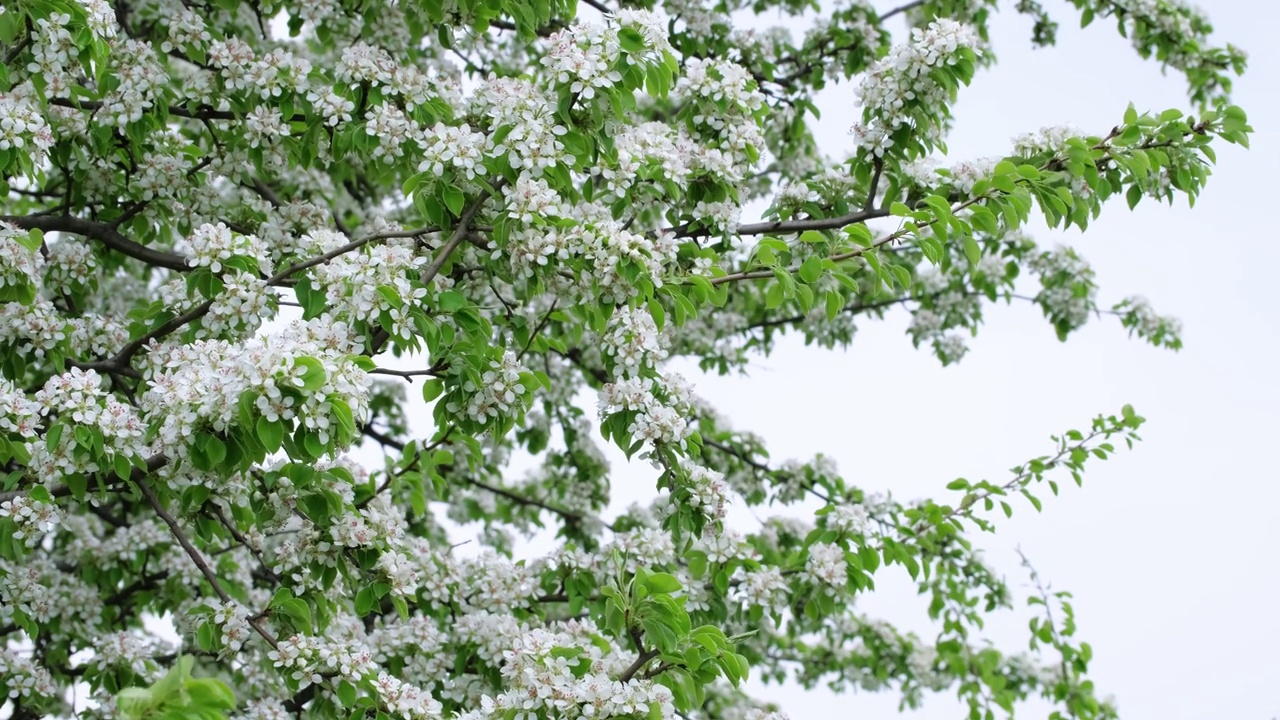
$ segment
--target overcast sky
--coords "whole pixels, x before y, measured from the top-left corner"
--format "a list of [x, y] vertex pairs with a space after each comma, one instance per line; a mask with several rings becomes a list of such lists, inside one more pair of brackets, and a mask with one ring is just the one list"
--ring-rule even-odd
[[[1088, 469], [1083, 490], [1070, 485], [1037, 516], [1026, 503], [981, 544], [1018, 594], [1019, 610], [994, 619], [987, 635], [1008, 652], [1026, 647], [1025, 580], [1014, 549], [1020, 546], [1054, 588], [1074, 591], [1080, 637], [1096, 650], [1092, 673], [1102, 694], [1115, 694], [1125, 720], [1267, 720], [1280, 715], [1280, 615], [1277, 611], [1280, 489], [1272, 459], [1280, 426], [1280, 385], [1273, 376], [1280, 353], [1280, 319], [1274, 278], [1280, 257], [1272, 216], [1280, 207], [1280, 193], [1272, 189], [1280, 163], [1275, 134], [1280, 80], [1275, 34], [1280, 12], [1270, 1], [1220, 0], [1207, 5], [1220, 42], [1233, 42], [1250, 52], [1250, 70], [1234, 92], [1258, 132], [1251, 152], [1220, 145], [1218, 169], [1194, 210], [1145, 202], [1133, 213], [1118, 199], [1085, 236], [1031, 228], [1041, 243], [1071, 242], [1094, 264], [1103, 306], [1132, 294], [1146, 294], [1157, 310], [1183, 320], [1185, 349], [1176, 353], [1131, 340], [1113, 317], [1094, 321], [1062, 345], [1035, 307], [989, 308], [985, 327], [960, 365], [946, 368], [907, 339], [905, 311], [863, 326], [849, 352], [818, 351], [795, 341], [753, 364], [749, 378], [703, 377], [692, 367], [681, 368], [738, 427], [762, 434], [776, 459], [832, 455], [848, 481], [904, 499], [945, 495], [944, 484], [959, 476], [1006, 481], [1009, 467], [1053, 450], [1049, 436], [1131, 403], [1148, 419], [1143, 444]], [[1061, 24], [1057, 48], [1031, 50], [1029, 21], [1007, 10], [993, 21], [992, 39], [1001, 62], [961, 91], [950, 148], [954, 159], [1006, 154], [1018, 133], [1064, 123], [1101, 135], [1118, 122], [1130, 100], [1143, 110], [1187, 109], [1184, 80], [1140, 59], [1108, 20], [1079, 31], [1077, 12], [1060, 0], [1044, 1]], [[892, 571], [877, 576], [878, 592], [859, 601], [864, 610], [932, 638], [922, 605]], [[852, 88], [832, 87], [820, 97], [822, 145], [842, 157], [854, 108]], [[759, 695], [779, 702], [794, 720], [831, 717], [835, 699], [828, 691], [758, 685]], [[654, 494], [654, 471], [644, 462], [629, 466], [614, 452], [615, 508]], [[896, 695], [839, 698], [839, 717], [880, 718], [896, 715]], [[912, 716], [923, 720], [956, 720], [964, 715], [955, 699], [941, 695]], [[1046, 717], [1037, 704], [1020, 716]]]

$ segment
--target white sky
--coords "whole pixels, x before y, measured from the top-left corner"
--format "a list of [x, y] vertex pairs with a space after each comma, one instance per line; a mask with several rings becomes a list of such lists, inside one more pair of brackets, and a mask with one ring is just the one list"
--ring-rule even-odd
[[[1280, 166], [1275, 140], [1280, 53], [1273, 38], [1280, 11], [1270, 2], [1222, 0], [1206, 6], [1218, 30], [1215, 41], [1236, 43], [1250, 53], [1250, 70], [1234, 92], [1257, 131], [1251, 152], [1220, 145], [1218, 170], [1193, 210], [1144, 202], [1133, 213], [1117, 198], [1084, 236], [1031, 227], [1041, 244], [1074, 243], [1095, 266], [1103, 306], [1134, 293], [1145, 294], [1159, 311], [1182, 318], [1186, 348], [1177, 354], [1132, 340], [1114, 318], [1095, 320], [1063, 345], [1037, 310], [1026, 304], [988, 309], [986, 325], [962, 363], [948, 369], [909, 343], [905, 311], [863, 326], [848, 353], [805, 348], [798, 338], [753, 365], [749, 378], [700, 377], [694, 367], [681, 368], [737, 427], [761, 433], [776, 460], [833, 455], [848, 481], [904, 499], [947, 495], [944, 485], [954, 477], [1008, 479], [1007, 468], [1053, 450], [1048, 435], [1088, 425], [1090, 418], [1130, 403], [1149, 420], [1139, 446], [1088, 468], [1083, 490], [1070, 484], [1037, 515], [1026, 503], [1015, 503], [1016, 515], [980, 541], [992, 566], [1006, 573], [1021, 605], [1029, 588], [1014, 549], [1020, 546], [1054, 588], [1074, 591], [1079, 635], [1096, 650], [1092, 673], [1101, 694], [1115, 693], [1125, 720], [1269, 719], [1280, 714], [1280, 660], [1268, 645], [1280, 641], [1277, 607], [1280, 490], [1266, 450], [1280, 429], [1280, 386], [1271, 376], [1280, 352], [1280, 313], [1272, 279], [1280, 254], [1267, 213], [1278, 204], [1265, 182]], [[1099, 135], [1118, 122], [1130, 100], [1142, 110], [1189, 109], [1183, 79], [1139, 58], [1108, 19], [1079, 31], [1078, 13], [1061, 0], [1045, 0], [1061, 26], [1057, 48], [1031, 50], [1029, 21], [1007, 9], [993, 21], [992, 40], [1001, 62], [961, 91], [950, 148], [954, 159], [1005, 154], [1015, 134], [1064, 123]], [[896, 694], [837, 697], [824, 690], [757, 686], [759, 696], [778, 701], [794, 720], [838, 716], [880, 718], [896, 714]], [[932, 638], [923, 606], [893, 569], [877, 576], [878, 592], [859, 601], [865, 610]], [[836, 156], [850, 146], [846, 130], [855, 113], [851, 86], [829, 88], [821, 97], [821, 144]], [[654, 472], [643, 461], [630, 466], [614, 451], [615, 508], [654, 494]], [[1021, 609], [992, 619], [987, 635], [1008, 652], [1025, 648], [1027, 612]], [[914, 718], [956, 720], [965, 715], [951, 695], [933, 697]], [[1023, 717], [1045, 717], [1044, 706], [1032, 705]], [[420, 430], [430, 429], [429, 415], [418, 413]]]

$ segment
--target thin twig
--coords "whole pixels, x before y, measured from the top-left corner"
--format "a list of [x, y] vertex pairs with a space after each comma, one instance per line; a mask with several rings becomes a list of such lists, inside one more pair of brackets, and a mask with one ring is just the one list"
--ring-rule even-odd
[[[144, 478], [135, 478], [135, 483], [154, 510], [169, 528], [171, 533], [181, 546], [224, 604], [235, 602], [222, 586], [216, 575], [201, 554], [192, 544], [173, 515], [166, 510], [153, 490]], [[273, 634], [264, 627], [260, 618], [250, 617], [247, 623], [274, 649], [279, 646]]]
[[525, 345], [517, 356], [517, 360], [522, 359], [530, 349], [533, 343], [542, 330], [546, 327], [557, 307], [558, 299], [553, 302], [551, 307], [534, 329]]

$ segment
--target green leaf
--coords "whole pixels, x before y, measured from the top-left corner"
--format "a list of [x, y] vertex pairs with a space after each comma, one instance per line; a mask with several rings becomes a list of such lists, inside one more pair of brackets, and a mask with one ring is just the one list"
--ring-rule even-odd
[[368, 615], [374, 608], [377, 602], [377, 598], [374, 593], [374, 587], [368, 586], [359, 591], [356, 596], [354, 606], [355, 612], [361, 617]]
[[874, 244], [874, 239], [869, 229], [863, 224], [859, 223], [854, 225], [848, 226], [845, 230], [851, 241], [860, 247], [869, 248]]
[[447, 291], [442, 293], [437, 297], [437, 301], [440, 307], [444, 312], [451, 313], [456, 312], [467, 305], [467, 300], [463, 295], [455, 291]]
[[43, 485], [33, 485], [27, 492], [28, 497], [33, 500], [46, 504], [53, 504], [53, 499], [47, 488]]
[[798, 269], [798, 273], [801, 279], [806, 283], [811, 284], [815, 282], [822, 276], [823, 268], [823, 262], [821, 258], [815, 255], [808, 258]]
[[893, 264], [889, 266], [889, 270], [894, 279], [901, 288], [909, 288], [911, 284], [911, 273], [909, 269], [902, 265]]
[[771, 282], [767, 288], [765, 294], [765, 305], [766, 309], [773, 309], [779, 307], [785, 299], [785, 291], [779, 282]]
[[638, 31], [631, 27], [623, 27], [618, 32], [618, 39], [622, 49], [631, 54], [639, 54], [644, 52], [646, 48], [643, 35]]
[[443, 393], [444, 387], [443, 382], [437, 378], [432, 378], [423, 382], [422, 394], [424, 402], [430, 403], [439, 397]]
[[965, 235], [963, 242], [963, 246], [966, 257], [971, 265], [977, 265], [981, 258], [981, 251], [975, 239], [970, 235]]
[[[826, 242], [827, 238], [820, 232], [812, 230], [808, 230], [801, 233], [798, 240], [803, 243], [821, 243]], [[854, 227], [863, 227], [859, 225]]]
[[264, 416], [260, 416], [256, 423], [257, 437], [269, 453], [276, 453], [280, 448], [284, 439], [285, 429], [283, 423], [278, 420], [274, 421], [269, 420]]
[[357, 697], [357, 689], [349, 682], [344, 680], [339, 683], [337, 689], [337, 693], [339, 700], [343, 706], [349, 708], [354, 707]]
[[205, 622], [200, 624], [197, 630], [197, 646], [202, 650], [208, 652], [213, 650], [216, 646], [216, 632], [212, 623]]
[[221, 464], [226, 457], [227, 448], [224, 442], [216, 435], [209, 435], [205, 449], [206, 455], [211, 463], [215, 466]]
[[457, 187], [450, 185], [444, 187], [442, 194], [442, 198], [445, 205], [454, 216], [461, 216], [465, 203], [465, 194]]
[[708, 563], [708, 559], [705, 552], [697, 551], [692, 551], [687, 555], [687, 559], [689, 571], [693, 578], [698, 579], [702, 578], [706, 572]]
[[681, 589], [682, 585], [676, 577], [667, 573], [656, 573], [649, 575], [646, 579], [646, 585], [653, 593], [670, 593], [675, 592]]
[[313, 358], [306, 356], [295, 357], [295, 365], [303, 367], [303, 372], [301, 377], [303, 389], [309, 391], [319, 390], [325, 383], [327, 378], [327, 374], [321, 362]]

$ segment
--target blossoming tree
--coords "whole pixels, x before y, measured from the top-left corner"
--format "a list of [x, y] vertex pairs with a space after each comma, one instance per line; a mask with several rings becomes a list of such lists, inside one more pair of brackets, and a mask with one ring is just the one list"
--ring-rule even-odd
[[[1246, 144], [1251, 129], [1228, 95], [1244, 54], [1213, 43], [1207, 19], [1176, 0], [1071, 0], [1085, 22], [1106, 20], [1189, 85], [1189, 114], [1118, 109], [1113, 128], [1050, 129], [1013, 140], [1005, 158], [940, 162], [956, 94], [992, 61], [986, 26], [996, 0], [918, 0], [894, 9], [847, 1], [824, 7], [808, 33], [735, 29], [741, 14], [811, 14], [814, 2], [488, 0], [8, 0], [0, 15], [0, 638], [0, 688], [7, 717], [234, 718], [779, 718], [742, 689], [746, 677], [896, 692], [911, 706], [929, 692], [955, 692], [980, 719], [1041, 696], [1075, 719], [1114, 717], [1086, 675], [1091, 649], [1077, 640], [1066, 596], [1040, 593], [1029, 653], [1008, 653], [981, 640], [983, 616], [1014, 601], [1001, 576], [980, 561], [969, 538], [1109, 454], [1143, 422], [1130, 408], [1055, 437], [1049, 452], [992, 481], [952, 481], [940, 501], [903, 504], [848, 484], [829, 460], [775, 462], [760, 439], [719, 417], [665, 361], [694, 357], [707, 372], [734, 373], [790, 332], [824, 348], [849, 344], [855, 321], [909, 308], [911, 340], [956, 363], [989, 302], [1030, 301], [1064, 337], [1102, 313], [1153, 344], [1178, 348], [1177, 325], [1135, 298], [1102, 308], [1088, 263], [1069, 248], [1041, 249], [1022, 229], [1032, 220], [1085, 229], [1114, 206], [1197, 196], [1220, 142]], [[938, 634], [922, 638], [860, 613], [857, 599], [885, 574], [902, 573], [929, 599]], [[856, 112], [846, 155], [824, 154], [811, 132], [816, 91], [841, 81]], [[603, 441], [653, 465], [653, 503], [612, 511]], [[748, 535], [724, 524], [729, 503], [778, 508], [817, 500], [817, 516], [779, 515]], [[559, 548], [540, 558], [516, 552], [514, 538], [541, 528], [555, 530]], [[1034, 43], [1053, 44], [1056, 22], [1033, 0], [1002, 3], [1035, 19]], [[483, 552], [453, 550], [447, 528], [477, 522]], [[384, 452], [382, 463], [363, 468], [346, 453], [363, 442]], [[515, 452], [536, 458], [537, 470], [518, 478], [506, 470]], [[742, 223], [741, 208], [758, 199], [764, 218]], [[1015, 296], [1015, 279], [1032, 276], [1036, 294]], [[599, 397], [595, 412], [578, 401], [584, 388]], [[409, 434], [411, 413], [431, 422]]]

